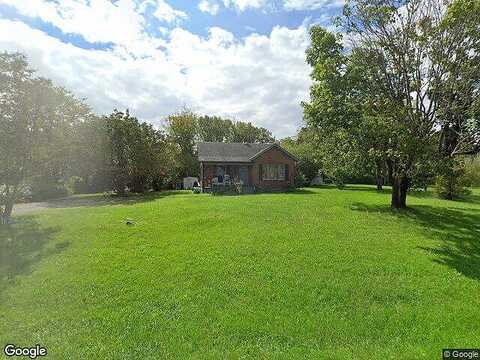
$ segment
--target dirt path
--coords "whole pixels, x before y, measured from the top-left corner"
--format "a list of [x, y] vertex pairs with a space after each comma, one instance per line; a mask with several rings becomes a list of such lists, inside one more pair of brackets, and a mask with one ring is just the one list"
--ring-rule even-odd
[[39, 202], [35, 203], [26, 203], [16, 204], [13, 209], [13, 215], [22, 215], [37, 212], [48, 208], [48, 203], [44, 202]]
[[65, 208], [85, 206], [91, 206], [99, 204], [98, 199], [90, 198], [63, 198], [65, 199], [51, 200], [53, 201], [43, 202], [21, 203], [15, 205], [13, 211], [13, 215], [23, 215], [27, 214], [34, 213], [48, 209], [55, 208]]
[[136, 204], [136, 203], [149, 201], [180, 193], [177, 191], [165, 191], [163, 192], [153, 193], [148, 193], [141, 195], [130, 195], [125, 197], [121, 197], [104, 194], [98, 194], [76, 195], [70, 197], [42, 202], [22, 203], [14, 205], [13, 215], [21, 215], [39, 212], [49, 209], [55, 208], [59, 209], [64, 208], [81, 207], [102, 206], [117, 205], [121, 204], [123, 205]]

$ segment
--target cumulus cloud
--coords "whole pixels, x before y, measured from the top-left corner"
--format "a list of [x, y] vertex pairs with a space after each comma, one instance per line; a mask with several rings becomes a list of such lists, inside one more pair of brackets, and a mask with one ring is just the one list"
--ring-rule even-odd
[[157, 7], [153, 15], [160, 20], [165, 21], [169, 23], [173, 23], [178, 21], [184, 19], [188, 18], [187, 14], [184, 12], [173, 8], [167, 3], [163, 0], [157, 0]]
[[[219, 27], [210, 28], [205, 38], [177, 26], [165, 33], [165, 40], [155, 38], [138, 29], [131, 30], [147, 44], [135, 45], [144, 47], [145, 56], [135, 56], [131, 54], [129, 43], [125, 38], [115, 39], [125, 51], [117, 49], [90, 50], [73, 46], [17, 20], [0, 19], [0, 50], [24, 52], [39, 73], [70, 89], [78, 96], [87, 98], [87, 102], [99, 113], [109, 113], [114, 108], [128, 108], [139, 118], [157, 124], [167, 115], [187, 105], [200, 113], [224, 116], [239, 120], [245, 120], [271, 129], [277, 137], [293, 135], [301, 123], [302, 113], [299, 102], [307, 98], [310, 84], [309, 69], [305, 62], [304, 52], [308, 44], [308, 32], [305, 24], [294, 30], [279, 26], [273, 28], [269, 36], [252, 34], [244, 38], [237, 38], [231, 33]], [[55, 9], [50, 16], [58, 21]], [[87, 36], [81, 29], [74, 30], [73, 24], [70, 31], [78, 31]], [[140, 25], [145, 20], [137, 19]], [[155, 46], [160, 41], [162, 46]]]
[[153, 7], [154, 11], [153, 15], [160, 20], [169, 23], [174, 23], [187, 17], [186, 13], [174, 9], [163, 0], [145, 0], [141, 1], [131, 0], [119, 0], [115, 2], [100, 0], [85, 1], [81, 0], [64, 0], [60, 2], [55, 2], [40, 0], [0, 0], [0, 3], [14, 7], [20, 14], [28, 17], [37, 18], [58, 28], [65, 34], [79, 34], [87, 41], [91, 43], [108, 43], [128, 49], [129, 52], [141, 55], [148, 55], [156, 48], [163, 45], [163, 40], [150, 37], [145, 30], [146, 21], [143, 15], [148, 6]]
[[260, 9], [265, 10], [282, 9], [288, 11], [303, 11], [324, 9], [330, 7], [339, 7], [344, 5], [345, 0], [223, 0], [224, 7], [233, 8], [240, 12], [250, 9]]
[[299, 10], [303, 11], [308, 10], [316, 10], [327, 7], [336, 6], [343, 6], [345, 2], [344, 0], [285, 0], [283, 5], [286, 10]]
[[198, 8], [203, 12], [204, 12], [208, 13], [212, 15], [216, 15], [219, 11], [220, 10], [220, 6], [218, 2], [215, 0], [203, 0], [199, 2]]
[[267, 0], [223, 0], [224, 6], [227, 7], [233, 7], [237, 9], [239, 11], [244, 11], [249, 8], [257, 9], [260, 8], [264, 7], [270, 4], [271, 3]]
[[99, 0], [92, 0], [89, 2], [70, 0], [66, 0], [61, 3], [36, 0], [0, 0], [0, 4], [6, 4], [15, 7], [18, 12], [24, 16], [37, 17], [57, 27], [65, 33], [70, 34], [81, 34], [88, 41], [93, 43], [100, 42], [130, 45], [134, 42], [140, 40], [144, 23], [144, 19], [140, 14], [135, 11], [137, 5], [131, 0], [120, 0], [114, 4], [109, 1]]

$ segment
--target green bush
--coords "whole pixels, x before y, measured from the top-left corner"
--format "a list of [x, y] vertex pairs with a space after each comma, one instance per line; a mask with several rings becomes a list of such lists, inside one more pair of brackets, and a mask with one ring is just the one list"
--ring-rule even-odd
[[31, 187], [31, 197], [32, 201], [41, 201], [61, 198], [70, 195], [69, 191], [63, 182], [61, 181], [46, 177], [38, 177], [32, 182]]
[[466, 175], [473, 186], [480, 186], [480, 157], [476, 157], [466, 163]]
[[342, 178], [338, 178], [337, 180], [336, 178], [334, 182], [336, 187], [341, 190], [345, 188], [345, 183]]
[[67, 189], [69, 193], [75, 194], [79, 194], [88, 192], [88, 188], [85, 182], [81, 177], [77, 176], [72, 176], [65, 184], [65, 188]]
[[295, 175], [294, 184], [295, 182], [295, 187], [303, 187], [307, 185], [308, 185], [307, 179], [303, 173], [297, 172]]
[[451, 200], [458, 198], [460, 196], [470, 194], [470, 189], [467, 189], [471, 186], [471, 182], [466, 172], [464, 162], [456, 161], [445, 165], [442, 169], [441, 174], [436, 177], [436, 192], [440, 198]]

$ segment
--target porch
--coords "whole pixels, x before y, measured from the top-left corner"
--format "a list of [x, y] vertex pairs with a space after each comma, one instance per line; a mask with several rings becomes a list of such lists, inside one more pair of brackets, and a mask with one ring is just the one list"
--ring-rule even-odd
[[220, 192], [224, 189], [225, 190], [239, 188], [246, 189], [252, 186], [252, 164], [240, 163], [232, 164], [234, 163], [212, 163], [200, 162], [200, 171], [201, 187], [204, 192], [210, 192], [214, 188]]

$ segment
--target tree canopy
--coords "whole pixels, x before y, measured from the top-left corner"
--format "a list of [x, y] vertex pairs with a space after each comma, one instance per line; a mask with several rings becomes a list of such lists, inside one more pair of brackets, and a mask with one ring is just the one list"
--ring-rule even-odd
[[[326, 157], [336, 161], [344, 154], [345, 164], [368, 158], [377, 168], [377, 177], [384, 177], [385, 168], [393, 186], [391, 206], [395, 208], [405, 208], [407, 191], [425, 163], [436, 159], [437, 171], [442, 168], [440, 160], [458, 155], [478, 152], [480, 143], [478, 110], [479, 8], [478, 2], [469, 0], [457, 0], [445, 3], [440, 0], [383, 1], [351, 0], [346, 3], [340, 23], [348, 39], [349, 48], [345, 48], [341, 37], [316, 26], [310, 30], [312, 44], [306, 52], [306, 60], [312, 67], [312, 84], [309, 102], [303, 104], [306, 123], [323, 133], [319, 146], [328, 149]], [[338, 144], [337, 149], [329, 147], [331, 141]], [[349, 173], [356, 167], [350, 166]]]

